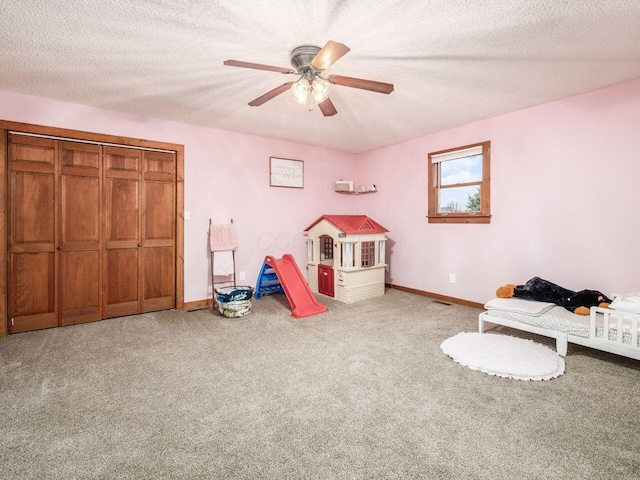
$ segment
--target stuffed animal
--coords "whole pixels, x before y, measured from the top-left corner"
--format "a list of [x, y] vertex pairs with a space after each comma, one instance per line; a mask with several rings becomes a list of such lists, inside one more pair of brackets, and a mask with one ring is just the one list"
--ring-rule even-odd
[[599, 291], [591, 290], [584, 290], [577, 292], [569, 290], [553, 283], [538, 277], [534, 277], [522, 285], [508, 284], [499, 288], [496, 292], [497, 297], [502, 298], [507, 298], [514, 297], [524, 299], [557, 304], [576, 314], [583, 315], [588, 315], [592, 306], [598, 306], [607, 308], [612, 301]]

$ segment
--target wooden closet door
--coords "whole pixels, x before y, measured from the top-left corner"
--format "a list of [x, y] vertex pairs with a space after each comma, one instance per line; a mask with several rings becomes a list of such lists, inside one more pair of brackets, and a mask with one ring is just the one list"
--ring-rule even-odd
[[175, 198], [175, 186], [176, 164], [175, 154], [160, 152], [144, 151], [143, 156], [144, 167], [143, 182], [142, 263], [143, 267], [142, 276], [142, 304], [141, 311], [145, 312], [175, 308], [175, 233], [176, 229]]
[[55, 207], [56, 189], [57, 142], [53, 140], [14, 135], [10, 135], [8, 145], [8, 167], [9, 173], [8, 204], [8, 294], [9, 334], [30, 330], [58, 326], [55, 280], [56, 264], [56, 211]]
[[60, 230], [58, 252], [60, 325], [68, 325], [102, 319], [102, 280], [101, 275], [102, 243], [101, 239], [102, 185], [102, 146], [67, 142], [59, 142], [60, 179], [59, 188], [59, 216]]
[[104, 236], [105, 240], [104, 271], [103, 318], [122, 316], [139, 313], [141, 306], [141, 292], [139, 286], [141, 282], [141, 216], [142, 212], [141, 201], [141, 186], [142, 154], [140, 150], [116, 147], [104, 147], [104, 199], [105, 207]]

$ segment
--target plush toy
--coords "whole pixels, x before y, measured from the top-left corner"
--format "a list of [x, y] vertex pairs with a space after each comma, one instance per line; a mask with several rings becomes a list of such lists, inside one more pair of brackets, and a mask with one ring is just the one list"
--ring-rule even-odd
[[497, 297], [502, 298], [507, 298], [514, 297], [524, 299], [557, 304], [576, 314], [583, 315], [588, 315], [592, 306], [598, 306], [607, 308], [612, 301], [599, 291], [591, 290], [582, 290], [578, 292], [572, 291], [538, 277], [534, 277], [522, 285], [508, 284], [499, 288], [496, 292]]

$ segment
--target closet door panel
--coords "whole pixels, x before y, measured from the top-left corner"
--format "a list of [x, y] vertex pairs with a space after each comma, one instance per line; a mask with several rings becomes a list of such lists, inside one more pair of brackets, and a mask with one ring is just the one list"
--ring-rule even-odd
[[15, 333], [38, 329], [54, 327], [58, 325], [55, 308], [55, 256], [53, 252], [43, 252], [41, 253], [19, 253], [10, 255], [9, 274], [9, 310], [11, 318], [9, 325], [9, 333]]
[[107, 249], [106, 253], [105, 270], [105, 276], [106, 280], [105, 289], [105, 297], [104, 318], [123, 316], [139, 313], [140, 309], [138, 282], [139, 284], [139, 250], [136, 248], [122, 248], [118, 249]]
[[175, 308], [175, 163], [175, 155], [170, 153], [145, 151], [143, 155], [144, 163], [143, 187], [144, 191], [143, 200], [144, 209], [143, 220], [143, 277], [142, 286], [143, 290], [142, 305], [142, 312]]
[[141, 264], [140, 251], [142, 246], [141, 231], [141, 187], [142, 153], [138, 150], [114, 147], [104, 147], [105, 244], [104, 277], [104, 318], [140, 313], [141, 304]]
[[172, 180], [175, 174], [176, 169], [175, 154], [169, 152], [145, 151], [144, 155], [145, 161], [145, 176], [148, 177], [148, 174], [154, 175], [159, 179]]
[[140, 239], [139, 222], [140, 213], [139, 202], [139, 180], [116, 178], [108, 178], [104, 180], [107, 193], [106, 238], [110, 246], [122, 245], [122, 242], [133, 242], [137, 245]]
[[98, 320], [102, 319], [100, 291], [100, 252], [94, 251], [71, 251], [67, 252], [61, 252], [59, 262], [60, 311], [61, 319], [61, 325], [68, 325]]
[[[41, 314], [49, 312], [53, 309], [53, 298], [52, 294], [53, 288], [52, 277], [54, 272], [53, 267], [54, 262], [53, 253], [25, 253], [12, 255], [12, 266], [15, 272], [14, 279], [12, 284], [15, 292], [15, 304], [14, 311], [16, 315], [21, 317], [36, 314]], [[33, 275], [29, 272], [39, 272], [39, 275]]]
[[170, 309], [175, 307], [174, 293], [175, 289], [173, 272], [174, 258], [174, 252], [173, 247], [152, 247], [144, 249], [144, 280], [143, 284], [144, 292], [143, 312], [159, 310]]
[[100, 240], [100, 181], [99, 177], [63, 175], [61, 182], [62, 207], [61, 224], [61, 239], [63, 243], [88, 243], [96, 247]]
[[10, 168], [18, 170], [49, 173], [53, 174], [57, 156], [55, 140], [16, 135], [10, 135], [8, 150], [9, 163], [11, 163]]
[[104, 147], [104, 166], [106, 174], [123, 177], [139, 178], [141, 170], [141, 151], [133, 149], [118, 147]]
[[101, 154], [103, 149], [99, 146], [60, 141], [61, 174], [60, 179], [60, 251], [59, 266], [60, 305], [61, 325], [67, 325], [102, 319], [102, 309], [101, 294], [102, 289], [101, 272], [102, 241], [101, 234], [102, 205], [101, 200]]
[[173, 184], [169, 182], [146, 181], [145, 184], [145, 212], [144, 235], [145, 240], [166, 240], [173, 242], [175, 228], [175, 224], [172, 212], [174, 202], [173, 195]]
[[56, 198], [55, 169], [57, 154], [56, 141], [15, 135], [10, 135], [8, 147], [8, 166], [9, 172], [8, 201], [8, 295], [9, 333], [13, 333], [57, 326], [56, 291], [55, 281], [56, 261], [55, 251], [56, 243], [56, 212], [54, 207]]
[[14, 171], [11, 176], [12, 180], [11, 188], [13, 197], [12, 208], [12, 243], [16, 245], [45, 243], [52, 246], [55, 241], [54, 227], [55, 223], [54, 210], [54, 196], [55, 188], [53, 171], [48, 174], [18, 171]]

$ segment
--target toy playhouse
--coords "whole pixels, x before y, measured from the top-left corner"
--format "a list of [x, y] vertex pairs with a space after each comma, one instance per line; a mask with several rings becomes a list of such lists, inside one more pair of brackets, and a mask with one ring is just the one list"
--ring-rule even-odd
[[385, 248], [386, 238], [385, 234], [388, 230], [365, 215], [323, 215], [306, 229], [308, 252], [308, 284], [313, 292], [325, 295], [347, 304], [383, 295], [385, 291]]

